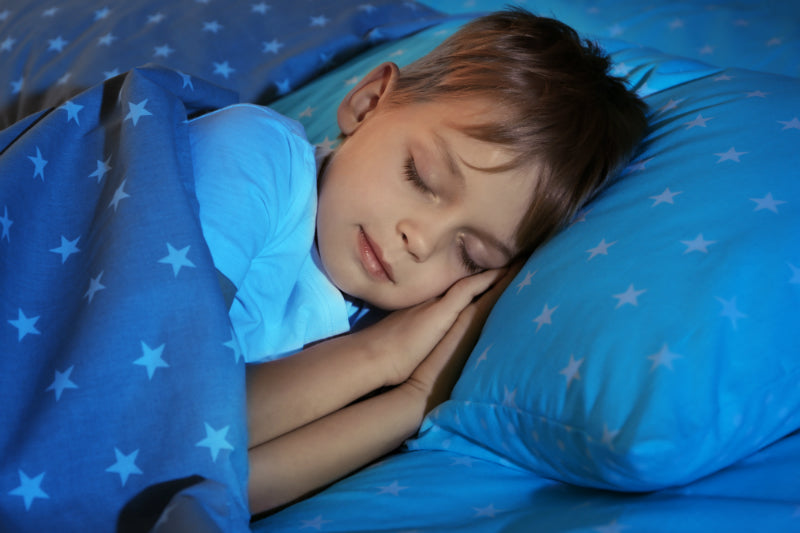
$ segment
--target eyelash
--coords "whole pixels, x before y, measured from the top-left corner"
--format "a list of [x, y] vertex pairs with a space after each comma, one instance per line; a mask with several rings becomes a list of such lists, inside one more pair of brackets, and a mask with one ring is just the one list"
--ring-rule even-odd
[[412, 183], [412, 185], [423, 193], [430, 194], [432, 191], [422, 179], [417, 171], [415, 163], [412, 157], [408, 157], [404, 166], [404, 172], [407, 180]]
[[[421, 192], [427, 194], [431, 194], [431, 190], [418, 173], [415, 163], [412, 157], [408, 157], [404, 166], [404, 172], [407, 180], [417, 189]], [[467, 251], [464, 241], [460, 239], [459, 244], [459, 254], [460, 260], [463, 266], [471, 275], [479, 272], [485, 270], [470, 257]]]

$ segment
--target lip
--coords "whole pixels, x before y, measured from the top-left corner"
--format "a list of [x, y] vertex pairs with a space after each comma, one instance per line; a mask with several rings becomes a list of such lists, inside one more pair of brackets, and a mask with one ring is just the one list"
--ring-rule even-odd
[[363, 228], [359, 227], [358, 238], [358, 245], [359, 257], [362, 265], [370, 277], [379, 281], [389, 281], [394, 283], [391, 266], [384, 261], [380, 247], [373, 241], [369, 237], [366, 233]]

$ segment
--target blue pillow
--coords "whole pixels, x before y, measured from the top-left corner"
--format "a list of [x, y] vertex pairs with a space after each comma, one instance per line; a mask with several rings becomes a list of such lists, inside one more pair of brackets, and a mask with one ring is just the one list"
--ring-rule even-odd
[[449, 449], [517, 465], [547, 477], [590, 487], [642, 492], [687, 483], [725, 467], [800, 428], [800, 222], [800, 80], [739, 69], [685, 68], [692, 62], [654, 61], [650, 52], [628, 48], [614, 53], [618, 68], [623, 63], [650, 106], [652, 129], [640, 152], [621, 177], [567, 228], [535, 253], [496, 306], [451, 398], [428, 418], [412, 448]]
[[558, 18], [582, 32], [608, 38], [616, 38], [655, 48], [670, 53], [726, 67], [739, 67], [800, 77], [800, 3], [756, 0], [712, 2], [653, 0], [644, 3], [638, 0], [539, 0], [535, 2], [498, 0], [438, 0], [426, 3], [445, 13], [456, 13], [499, 10], [511, 3], [533, 10], [538, 14]]
[[[495, 308], [451, 398], [425, 421], [420, 437], [407, 443], [411, 449], [447, 449], [532, 470], [542, 475], [587, 486], [627, 490], [648, 490], [687, 482], [728, 465], [800, 427], [800, 341], [792, 328], [800, 323], [800, 153], [800, 80], [749, 71], [723, 69], [619, 41], [600, 41], [613, 56], [615, 74], [624, 75], [651, 107], [652, 132], [624, 174], [569, 227], [534, 255]], [[464, 22], [457, 20], [370, 51], [273, 105], [277, 110], [303, 122], [313, 143], [336, 146], [335, 106], [358, 79], [379, 63], [391, 59], [402, 66], [427, 52]]]

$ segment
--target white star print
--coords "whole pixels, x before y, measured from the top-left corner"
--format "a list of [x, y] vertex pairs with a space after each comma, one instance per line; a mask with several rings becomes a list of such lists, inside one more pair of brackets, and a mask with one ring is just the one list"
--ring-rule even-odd
[[64, 264], [69, 256], [75, 253], [81, 252], [77, 245], [77, 243], [81, 236], [79, 236], [72, 240], [67, 240], [62, 234], [61, 239], [61, 244], [59, 247], [48, 250], [51, 252], [56, 253], [61, 255], [62, 264]]
[[20, 481], [20, 486], [10, 491], [8, 495], [21, 496], [23, 499], [26, 511], [28, 511], [35, 499], [49, 499], [49, 495], [41, 489], [41, 485], [45, 472], [43, 472], [34, 478], [30, 478], [20, 469], [18, 473]]
[[43, 159], [41, 152], [38, 146], [36, 148], [36, 156], [28, 156], [28, 158], [34, 165], [34, 172], [33, 176], [35, 179], [38, 175], [44, 182], [44, 175], [43, 171], [48, 162], [47, 160]]
[[734, 330], [738, 330], [738, 325], [737, 321], [742, 318], [747, 318], [747, 315], [739, 311], [736, 305], [736, 296], [729, 300], [718, 297], [715, 298], [722, 304], [722, 309], [720, 316], [730, 319], [732, 325]]
[[719, 157], [718, 163], [729, 161], [740, 162], [739, 157], [748, 153], [749, 152], [737, 152], [733, 146], [729, 150], [723, 153], [714, 153], [714, 155]]
[[148, 24], [155, 24], [160, 22], [165, 19], [165, 14], [159, 12], [148, 16], [147, 21]]
[[1, 43], [0, 44], [0, 51], [10, 51], [15, 43], [16, 43], [16, 39], [9, 37], [8, 37]]
[[609, 430], [607, 425], [604, 423], [603, 433], [602, 440], [601, 438], [602, 443], [612, 449], [613, 449], [613, 442], [619, 433], [619, 430]]
[[131, 103], [133, 102], [128, 101], [129, 110], [128, 114], [125, 116], [124, 120], [131, 119], [135, 127], [138, 123], [139, 119], [144, 116], [152, 116], [152, 113], [145, 108], [145, 107], [149, 99], [145, 99], [137, 104]]
[[669, 188], [666, 188], [660, 195], [648, 197], [651, 199], [655, 200], [651, 207], [654, 207], [662, 203], [674, 204], [674, 199], [676, 195], [682, 194], [683, 191], [671, 192]]
[[616, 306], [617, 309], [626, 304], [629, 304], [634, 306], [638, 306], [638, 297], [646, 291], [646, 289], [636, 291], [632, 283], [624, 293], [622, 293], [613, 295], [612, 297], [618, 299], [618, 302]]
[[704, 253], [708, 253], [707, 247], [711, 245], [716, 243], [718, 241], [709, 241], [705, 240], [702, 234], [698, 234], [698, 236], [694, 240], [690, 241], [679, 241], [683, 244], [687, 246], [683, 253], [687, 254], [691, 252], [696, 251]]
[[281, 81], [275, 81], [278, 91], [279, 94], [285, 94], [291, 91], [291, 86], [289, 78]]
[[651, 372], [660, 366], [664, 366], [671, 370], [673, 370], [672, 362], [677, 359], [683, 358], [683, 356], [672, 352], [668, 349], [668, 345], [664, 344], [659, 352], [648, 356], [647, 358], [652, 361]]
[[488, 353], [493, 345], [488, 345], [482, 352], [476, 360], [474, 367], [475, 368], [477, 368], [480, 364], [480, 363], [488, 360]]
[[379, 490], [378, 495], [385, 494], [390, 494], [394, 496], [399, 496], [400, 491], [410, 488], [406, 486], [400, 486], [398, 481], [396, 480], [387, 486], [379, 486], [378, 488]]
[[59, 36], [55, 39], [48, 40], [48, 51], [52, 51], [61, 52], [68, 42], [68, 41], [63, 40], [61, 36]]
[[154, 57], [161, 57], [168, 58], [175, 50], [167, 44], [162, 44], [164, 45], [154, 47]]
[[322, 27], [326, 26], [329, 21], [329, 19], [323, 15], [319, 16], [313, 16], [309, 18], [311, 19], [310, 26], [313, 27]]
[[309, 118], [313, 116], [313, 114], [316, 109], [311, 107], [312, 106], [307, 106], [298, 116], [298, 118], [309, 117]]
[[95, 21], [107, 18], [110, 13], [110, 9], [107, 7], [103, 7], [103, 8], [94, 12], [94, 19]]
[[58, 8], [56, 7], [52, 7], [42, 12], [42, 16], [45, 17], [52, 17], [58, 12]]
[[115, 447], [114, 450], [116, 462], [105, 470], [106, 472], [119, 474], [122, 486], [124, 487], [130, 475], [135, 474], [144, 474], [135, 463], [139, 452], [139, 448], [127, 455], [123, 454], [119, 449]]
[[800, 120], [796, 117], [795, 117], [789, 121], [777, 121], [784, 126], [781, 130], [794, 129], [800, 130]]
[[746, 96], [749, 98], [753, 98], [755, 97], [760, 98], [764, 98], [770, 93], [766, 93], [759, 90], [756, 91], [748, 92]]
[[176, 70], [176, 72], [181, 78], [183, 83], [182, 88], [186, 88], [187, 86], [193, 91], [194, 91], [194, 87], [192, 82], [191, 80], [191, 76], [180, 71]]
[[792, 272], [792, 276], [789, 281], [790, 284], [800, 284], [800, 267], [797, 267], [790, 263], [787, 263]]
[[542, 312], [532, 321], [537, 323], [537, 327], [536, 332], [545, 324], [552, 325], [552, 314], [558, 307], [549, 308], [548, 304], [545, 304]]
[[588, 261], [592, 259], [598, 255], [608, 255], [608, 249], [618, 241], [614, 241], [610, 243], [606, 243], [604, 237], [599, 244], [595, 247], [585, 251], [591, 254], [587, 260]]
[[315, 145], [326, 154], [332, 151], [335, 146], [336, 146], [337, 142], [336, 140], [331, 140], [326, 136], [324, 140]]
[[69, 367], [66, 371], [62, 372], [55, 370], [55, 375], [53, 383], [45, 391], [54, 391], [56, 401], [59, 401], [62, 394], [65, 389], [75, 389], [79, 387], [69, 378], [74, 367], [74, 365]]
[[231, 330], [231, 339], [222, 345], [229, 348], [234, 351], [234, 360], [238, 363], [242, 355], [239, 344], [234, 335], [233, 334], [233, 330]]
[[579, 370], [584, 361], [585, 357], [578, 360], [574, 360], [574, 355], [571, 354], [568, 365], [558, 372], [565, 377], [567, 381], [566, 386], [568, 390], [571, 383], [574, 379], [581, 379], [581, 374], [580, 376]]
[[217, 34], [221, 28], [222, 29], [223, 26], [218, 23], [218, 21], [214, 20], [216, 21], [208, 22], [204, 22], [203, 25], [203, 31], [208, 31]]
[[21, 308], [18, 308], [18, 318], [15, 320], [7, 320], [11, 325], [18, 329], [18, 343], [28, 334], [38, 335], [41, 332], [34, 326], [40, 317], [39, 316], [31, 317], [27, 317]]
[[502, 405], [513, 409], [517, 409], [516, 400], [515, 400], [517, 392], [517, 388], [510, 390], [504, 385], [504, 396], [502, 401]]
[[107, 172], [111, 170], [112, 167], [110, 165], [111, 155], [105, 161], [97, 160], [96, 162], [97, 166], [96, 170], [89, 175], [90, 178], [97, 178], [97, 181], [99, 184]]
[[477, 517], [484, 517], [494, 518], [497, 513], [502, 511], [495, 508], [492, 502], [488, 506], [480, 508], [474, 507], [473, 508], [476, 512], [474, 516]]
[[146, 367], [149, 381], [151, 380], [155, 372], [158, 368], [167, 368], [170, 366], [162, 359], [162, 354], [164, 350], [165, 344], [163, 344], [152, 350], [145, 342], [140, 341], [143, 355], [139, 359], [134, 360], [133, 364]]
[[109, 208], [113, 207], [114, 211], [116, 212], [119, 202], [124, 199], [131, 196], [124, 190], [127, 180], [127, 178], [122, 181], [117, 189], [116, 189], [112, 199], [108, 206]]
[[221, 449], [232, 450], [235, 448], [225, 439], [229, 429], [229, 425], [219, 430], [214, 430], [212, 426], [204, 422], [206, 434], [206, 437], [200, 441], [196, 443], [196, 447], [205, 447], [209, 448], [213, 460], [215, 463], [219, 452]]
[[19, 79], [15, 81], [11, 81], [10, 83], [12, 90], [12, 94], [16, 94], [20, 93], [24, 82], [24, 78], [20, 77]]
[[221, 63], [213, 62], [214, 68], [213, 74], [217, 74], [222, 75], [226, 79], [228, 79], [230, 74], [236, 70], [229, 65], [228, 61], [225, 61]]
[[195, 268], [195, 266], [192, 261], [186, 257], [191, 246], [187, 246], [178, 251], [169, 243], [167, 243], [168, 255], [158, 260], [158, 262], [172, 265], [174, 275], [176, 278], [182, 266]]
[[267, 42], [262, 42], [263, 49], [262, 47], [262, 52], [267, 53], [279, 54], [280, 49], [285, 45], [276, 39], [271, 40], [273, 41]]
[[69, 101], [58, 108], [67, 111], [67, 122], [73, 120], [79, 125], [78, 113], [84, 106]]
[[786, 203], [786, 201], [778, 200], [774, 199], [771, 193], [767, 193], [764, 198], [751, 198], [749, 199], [757, 204], [753, 211], [759, 211], [765, 209], [769, 210], [775, 213], [779, 213], [778, 212], [777, 206]]
[[0, 240], [4, 239], [8, 242], [10, 242], [10, 227], [15, 222], [8, 217], [8, 213], [7, 206], [4, 206], [4, 214], [2, 218], [0, 218], [0, 225], [2, 225], [2, 235], [0, 235]]
[[103, 74], [105, 80], [107, 80], [117, 76], [120, 74], [119, 70], [116, 68], [112, 69], [114, 70], [108, 71], [104, 71]]
[[527, 271], [525, 276], [523, 280], [517, 284], [517, 295], [522, 291], [522, 289], [532, 284], [532, 278], [536, 273], [536, 271], [530, 272], [532, 271]]
[[311, 520], [302, 520], [301, 522], [300, 529], [312, 528], [319, 531], [324, 524], [332, 522], [331, 520], [324, 520], [320, 514]]
[[658, 110], [659, 114], [676, 108], [678, 108], [676, 107], [686, 99], [670, 99], [667, 103]]
[[251, 7], [251, 12], [262, 14], [266, 14], [266, 12], [272, 8], [268, 5], [263, 2], [262, 2], [258, 4], [253, 4]]
[[117, 40], [117, 37], [115, 36], [110, 32], [109, 32], [104, 35], [98, 39], [98, 45], [109, 46], [113, 43], [113, 41]]
[[698, 114], [696, 118], [691, 121], [683, 123], [687, 125], [686, 129], [690, 129], [696, 127], [704, 127], [702, 128], [708, 127], [706, 123], [715, 117], [704, 118], [702, 114]]
[[92, 301], [94, 296], [97, 292], [106, 288], [100, 281], [103, 275], [104, 271], [101, 271], [96, 278], [91, 278], [89, 283], [89, 287], [85, 294], [84, 293], [84, 298], [87, 298], [90, 304]]

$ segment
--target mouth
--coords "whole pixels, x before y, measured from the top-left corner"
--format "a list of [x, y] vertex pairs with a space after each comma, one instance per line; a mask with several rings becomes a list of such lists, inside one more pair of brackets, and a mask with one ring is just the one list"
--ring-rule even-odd
[[394, 283], [391, 267], [384, 260], [380, 249], [377, 244], [373, 242], [360, 226], [359, 228], [358, 239], [358, 245], [359, 255], [362, 265], [370, 277], [379, 281], [389, 281]]

